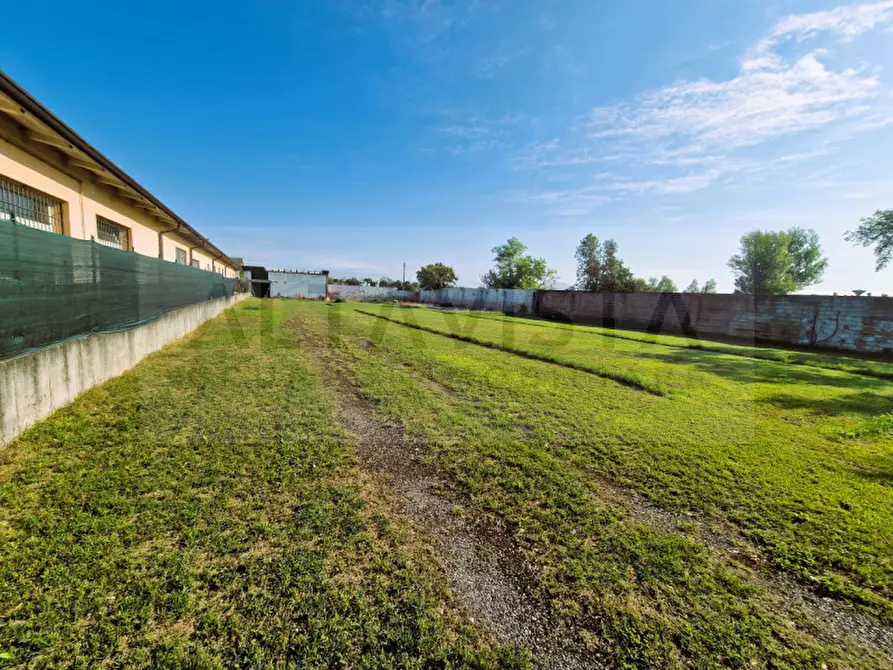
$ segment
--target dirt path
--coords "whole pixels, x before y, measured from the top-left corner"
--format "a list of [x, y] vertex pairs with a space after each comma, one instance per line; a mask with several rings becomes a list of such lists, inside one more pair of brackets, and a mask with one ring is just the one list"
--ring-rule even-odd
[[539, 665], [546, 668], [583, 669], [608, 667], [604, 660], [580, 643], [576, 634], [559, 624], [550, 613], [549, 604], [536, 593], [532, 576], [523, 556], [509, 536], [491, 521], [471, 516], [464, 508], [438, 494], [435, 490], [443, 483], [434, 467], [421, 461], [428, 446], [422, 441], [407, 435], [378, 414], [372, 405], [360, 397], [348, 379], [339, 372], [328, 347], [301, 332], [295, 332], [301, 344], [311, 358], [311, 365], [324, 381], [336, 402], [339, 421], [356, 439], [356, 448], [360, 466], [380, 477], [398, 494], [402, 513], [434, 540], [445, 567], [450, 586], [474, 617], [492, 630], [498, 640], [527, 649]]

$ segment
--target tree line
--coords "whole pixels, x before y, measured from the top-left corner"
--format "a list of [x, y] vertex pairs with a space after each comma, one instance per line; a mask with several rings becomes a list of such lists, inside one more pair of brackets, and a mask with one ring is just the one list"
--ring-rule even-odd
[[[790, 294], [821, 282], [829, 262], [822, 250], [818, 234], [813, 230], [793, 227], [782, 231], [751, 231], [741, 238], [739, 251], [729, 259], [728, 265], [734, 275], [735, 293], [781, 295]], [[645, 278], [637, 276], [618, 256], [618, 245], [613, 239], [601, 240], [593, 234], [588, 234], [579, 241], [575, 254], [577, 269], [574, 290], [601, 292], [679, 292], [676, 283], [667, 276]], [[480, 278], [484, 287], [502, 289], [554, 289], [558, 273], [542, 258], [536, 258], [527, 253], [527, 246], [513, 236], [506, 243], [492, 248], [494, 266]], [[877, 271], [884, 269], [893, 259], [893, 210], [878, 210], [871, 216], [862, 219], [857, 229], [843, 235], [846, 240], [865, 247], [873, 247]], [[409, 290], [436, 290], [455, 286], [458, 278], [452, 267], [439, 262], [424, 266], [416, 274], [417, 282], [404, 282], [387, 279], [329, 279], [333, 284], [384, 286]], [[716, 293], [717, 283], [712, 277], [702, 284], [694, 278], [682, 292], [688, 293]]]

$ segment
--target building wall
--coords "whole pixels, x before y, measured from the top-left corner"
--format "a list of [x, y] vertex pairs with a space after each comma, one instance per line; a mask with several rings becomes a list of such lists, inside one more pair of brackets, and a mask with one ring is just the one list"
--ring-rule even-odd
[[[130, 230], [132, 251], [148, 256], [159, 257], [158, 233], [166, 228], [142, 210], [130, 205], [128, 200], [115, 196], [108, 190], [91, 182], [78, 181], [43, 161], [0, 139], [0, 175], [16, 181], [61, 200], [63, 205], [64, 234], [80, 239], [89, 239], [96, 236], [96, 220], [99, 215]], [[175, 248], [179, 246], [187, 251], [187, 262], [190, 243], [173, 233], [165, 233], [163, 247], [165, 260], [176, 261]], [[193, 254], [200, 259], [202, 269], [210, 269], [212, 257], [196, 249]], [[228, 277], [236, 277], [235, 268], [227, 267], [224, 275]], [[215, 266], [220, 269], [220, 262], [216, 261]]]
[[322, 274], [270, 271], [268, 274], [270, 283], [270, 297], [278, 297], [324, 299], [327, 295], [327, 276]]

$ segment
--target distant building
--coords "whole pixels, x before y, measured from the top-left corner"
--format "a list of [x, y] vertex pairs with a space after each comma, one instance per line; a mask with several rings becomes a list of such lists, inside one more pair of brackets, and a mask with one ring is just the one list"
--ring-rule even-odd
[[71, 129], [0, 70], [0, 219], [84, 240], [93, 239], [99, 244], [191, 266], [233, 278], [238, 276], [239, 265]]
[[302, 298], [313, 299], [326, 299], [328, 290], [328, 271], [311, 271], [269, 270], [268, 273], [270, 297]]

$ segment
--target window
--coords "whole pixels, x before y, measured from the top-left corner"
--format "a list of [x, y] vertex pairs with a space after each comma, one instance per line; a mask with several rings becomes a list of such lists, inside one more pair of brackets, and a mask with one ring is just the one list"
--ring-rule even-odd
[[59, 233], [63, 233], [62, 205], [61, 201], [50, 196], [0, 176], [0, 219], [11, 220], [21, 224], [47, 231]]
[[200, 268], [200, 263], [197, 259], [193, 259], [190, 264], [192, 268]]
[[97, 215], [97, 234], [96, 241], [100, 244], [109, 247], [124, 250], [130, 250], [130, 232], [127, 228], [106, 219]]
[[176, 263], [186, 265], [187, 263], [187, 255], [186, 250], [180, 248], [176, 248]]

